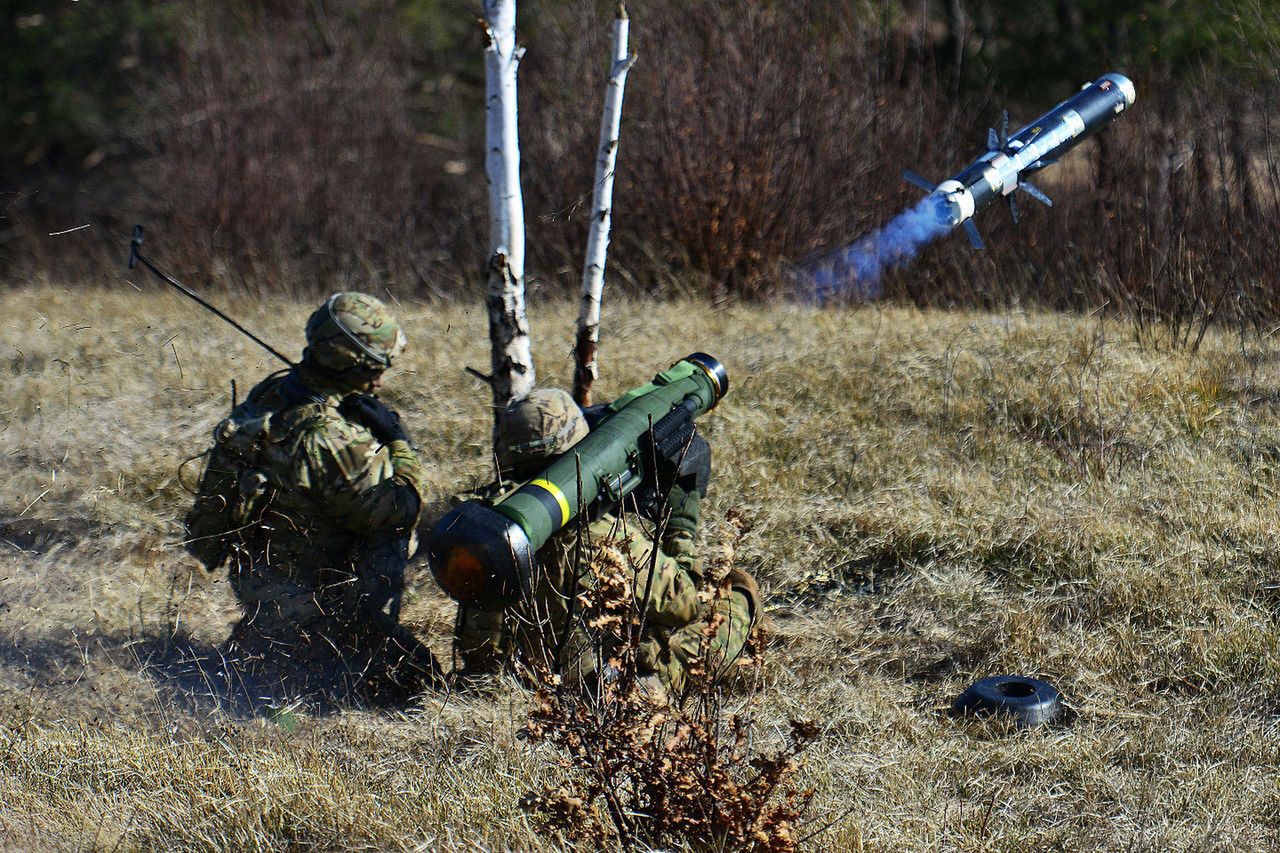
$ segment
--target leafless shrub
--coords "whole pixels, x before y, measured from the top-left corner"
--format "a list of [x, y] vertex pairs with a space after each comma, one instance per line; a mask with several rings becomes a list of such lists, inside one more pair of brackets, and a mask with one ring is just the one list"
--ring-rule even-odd
[[298, 276], [301, 289], [313, 288], [306, 276], [338, 272], [377, 280], [391, 273], [424, 280], [428, 255], [419, 242], [436, 205], [438, 156], [418, 141], [411, 117], [413, 101], [410, 49], [394, 4], [370, 0], [349, 8], [303, 3], [224, 7], [193, 2], [177, 58], [160, 76], [151, 95], [138, 141], [144, 152], [136, 171], [146, 214], [175, 238], [165, 246], [174, 262], [244, 282], [282, 271]]
[[[527, 795], [521, 802], [545, 827], [569, 842], [597, 850], [615, 844], [629, 850], [641, 845], [690, 844], [696, 849], [724, 851], [791, 851], [797, 849], [796, 829], [815, 791], [793, 785], [805, 748], [819, 736], [816, 724], [791, 719], [787, 735], [774, 751], [760, 751], [754, 746], [753, 728], [746, 715], [726, 713], [720, 684], [723, 671], [710, 665], [712, 640], [721, 624], [713, 606], [703, 627], [700, 655], [689, 667], [689, 684], [681, 696], [669, 697], [641, 675], [638, 664], [645, 606], [636, 607], [635, 578], [647, 567], [627, 564], [605, 547], [589, 561], [594, 584], [579, 597], [581, 622], [591, 630], [600, 673], [590, 685], [566, 684], [547, 669], [529, 674], [537, 685], [534, 705], [522, 733], [529, 741], [555, 746], [562, 779]], [[730, 593], [726, 583], [705, 591], [711, 604]], [[720, 577], [731, 554], [731, 547], [722, 553]], [[761, 649], [763, 641], [757, 632], [751, 646]]]

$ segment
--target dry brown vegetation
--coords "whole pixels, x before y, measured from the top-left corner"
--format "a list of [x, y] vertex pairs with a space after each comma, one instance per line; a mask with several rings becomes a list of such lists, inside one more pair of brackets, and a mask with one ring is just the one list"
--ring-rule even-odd
[[[902, 308], [836, 310], [607, 302], [600, 394], [624, 391], [690, 350], [705, 349], [725, 361], [734, 388], [704, 423], [717, 457], [708, 529], [723, 532], [730, 509], [749, 524], [736, 558], [764, 581], [775, 627], [760, 693], [725, 700], [755, 720], [761, 749], [785, 742], [788, 719], [814, 718], [822, 728], [796, 781], [816, 788], [806, 846], [818, 850], [1242, 850], [1280, 845], [1280, 607], [1275, 500], [1280, 483], [1280, 366], [1271, 341], [1209, 332], [1198, 354], [1167, 346], [1167, 337], [1097, 318], [1035, 313], [939, 313]], [[0, 411], [0, 846], [12, 849], [554, 849], [518, 804], [553, 778], [552, 755], [517, 738], [532, 700], [506, 679], [479, 696], [425, 697], [413, 708], [374, 711], [294, 702], [278, 684], [245, 683], [218, 656], [236, 612], [224, 578], [202, 574], [173, 543], [185, 499], [176, 472], [227, 406], [231, 379], [244, 388], [275, 366], [260, 351], [167, 293], [46, 286], [0, 295], [0, 348], [6, 390]], [[489, 424], [484, 390], [460, 368], [486, 363], [485, 313], [478, 304], [403, 304], [414, 347], [389, 391], [422, 445], [437, 496], [485, 478]], [[950, 719], [942, 709], [970, 679], [1006, 671], [1050, 678], [1069, 696], [1075, 717], [1066, 727], [1026, 732]], [[536, 305], [532, 318], [544, 382], [568, 381], [572, 305]], [[452, 608], [420, 569], [406, 620], [446, 657]], [[297, 345], [306, 303], [238, 301], [233, 308], [274, 343]]]
[[[612, 288], [753, 298], [812, 294], [804, 276], [783, 275], [880, 227], [920, 197], [900, 176], [905, 167], [940, 181], [973, 160], [1006, 105], [1016, 130], [1098, 74], [1114, 69], [1132, 75], [1140, 93], [1134, 110], [1037, 179], [1056, 202], [1050, 210], [1022, 197], [1023, 223], [1015, 229], [1002, 209], [978, 217], [991, 251], [969, 253], [960, 234], [924, 251], [917, 265], [886, 276], [884, 292], [918, 305], [984, 308], [1030, 305], [1077, 311], [1105, 307], [1150, 322], [1173, 323], [1192, 340], [1207, 319], [1265, 326], [1280, 316], [1274, 283], [1280, 271], [1280, 141], [1273, 122], [1280, 40], [1274, 5], [1252, 0], [1164, 4], [1162, 26], [1131, 3], [1085, 3], [1091, 28], [1132, 29], [1132, 50], [1094, 47], [1069, 57], [1073, 37], [1054, 21], [1078, 0], [1020, 6], [997, 0], [939, 3], [794, 0], [789, 3], [648, 1], [631, 8], [636, 65], [630, 75], [622, 127], [609, 272]], [[102, 165], [87, 170], [72, 162], [52, 175], [8, 164], [12, 192], [0, 197], [0, 267], [26, 280], [92, 278], [109, 240], [117, 249], [136, 220], [149, 225], [157, 253], [195, 284], [257, 292], [317, 293], [334, 276], [400, 284], [421, 297], [460, 293], [483, 277], [485, 189], [480, 46], [471, 11], [456, 3], [326, 2], [212, 3], [184, 0], [166, 5], [167, 38], [136, 36], [133, 110], [113, 116]], [[521, 4], [521, 140], [531, 291], [561, 293], [579, 288], [612, 2], [531, 0]], [[965, 8], [999, 30], [964, 67], [988, 69], [958, 87], [949, 63], [944, 8]], [[1239, 23], [1206, 33], [1188, 6], [1211, 7], [1210, 19]], [[1180, 55], [1177, 35], [1213, 39]], [[54, 239], [45, 235], [85, 222], [96, 227]]]

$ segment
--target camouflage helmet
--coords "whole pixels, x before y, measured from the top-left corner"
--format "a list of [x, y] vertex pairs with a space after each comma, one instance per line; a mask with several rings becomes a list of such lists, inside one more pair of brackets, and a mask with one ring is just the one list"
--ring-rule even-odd
[[499, 462], [504, 469], [522, 471], [559, 455], [582, 440], [590, 432], [584, 415], [569, 393], [557, 388], [534, 389], [526, 396], [508, 405], [497, 418], [497, 450]]
[[306, 325], [307, 356], [318, 366], [336, 374], [354, 370], [365, 372], [379, 372], [388, 368], [405, 347], [407, 340], [402, 328], [389, 309], [380, 299], [358, 292], [335, 293], [310, 316]]

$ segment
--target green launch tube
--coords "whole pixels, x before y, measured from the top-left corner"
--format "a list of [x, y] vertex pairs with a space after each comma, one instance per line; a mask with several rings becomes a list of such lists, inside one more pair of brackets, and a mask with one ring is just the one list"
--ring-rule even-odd
[[662, 372], [650, 382], [621, 396], [607, 407], [607, 414], [589, 435], [516, 490], [491, 503], [477, 500], [464, 503], [442, 518], [433, 531], [427, 553], [434, 574], [444, 591], [461, 603], [499, 610], [528, 593], [534, 553], [555, 533], [600, 499], [618, 502], [644, 483], [655, 468], [652, 447], [692, 424], [693, 420], [713, 408], [728, 390], [727, 374], [719, 361], [703, 353], [694, 353]]

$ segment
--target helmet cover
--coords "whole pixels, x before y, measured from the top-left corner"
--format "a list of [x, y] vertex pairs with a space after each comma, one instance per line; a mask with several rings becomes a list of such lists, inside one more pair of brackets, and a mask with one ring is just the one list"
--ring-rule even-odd
[[342, 374], [348, 371], [379, 372], [388, 368], [405, 347], [407, 340], [402, 328], [385, 303], [375, 297], [357, 292], [335, 293], [309, 317], [305, 331], [309, 357], [317, 365], [333, 373]]
[[534, 389], [524, 397], [508, 405], [498, 417], [497, 428], [497, 450], [499, 462], [504, 468], [523, 470], [561, 454], [582, 440], [590, 432], [586, 419], [570, 394], [560, 388]]

